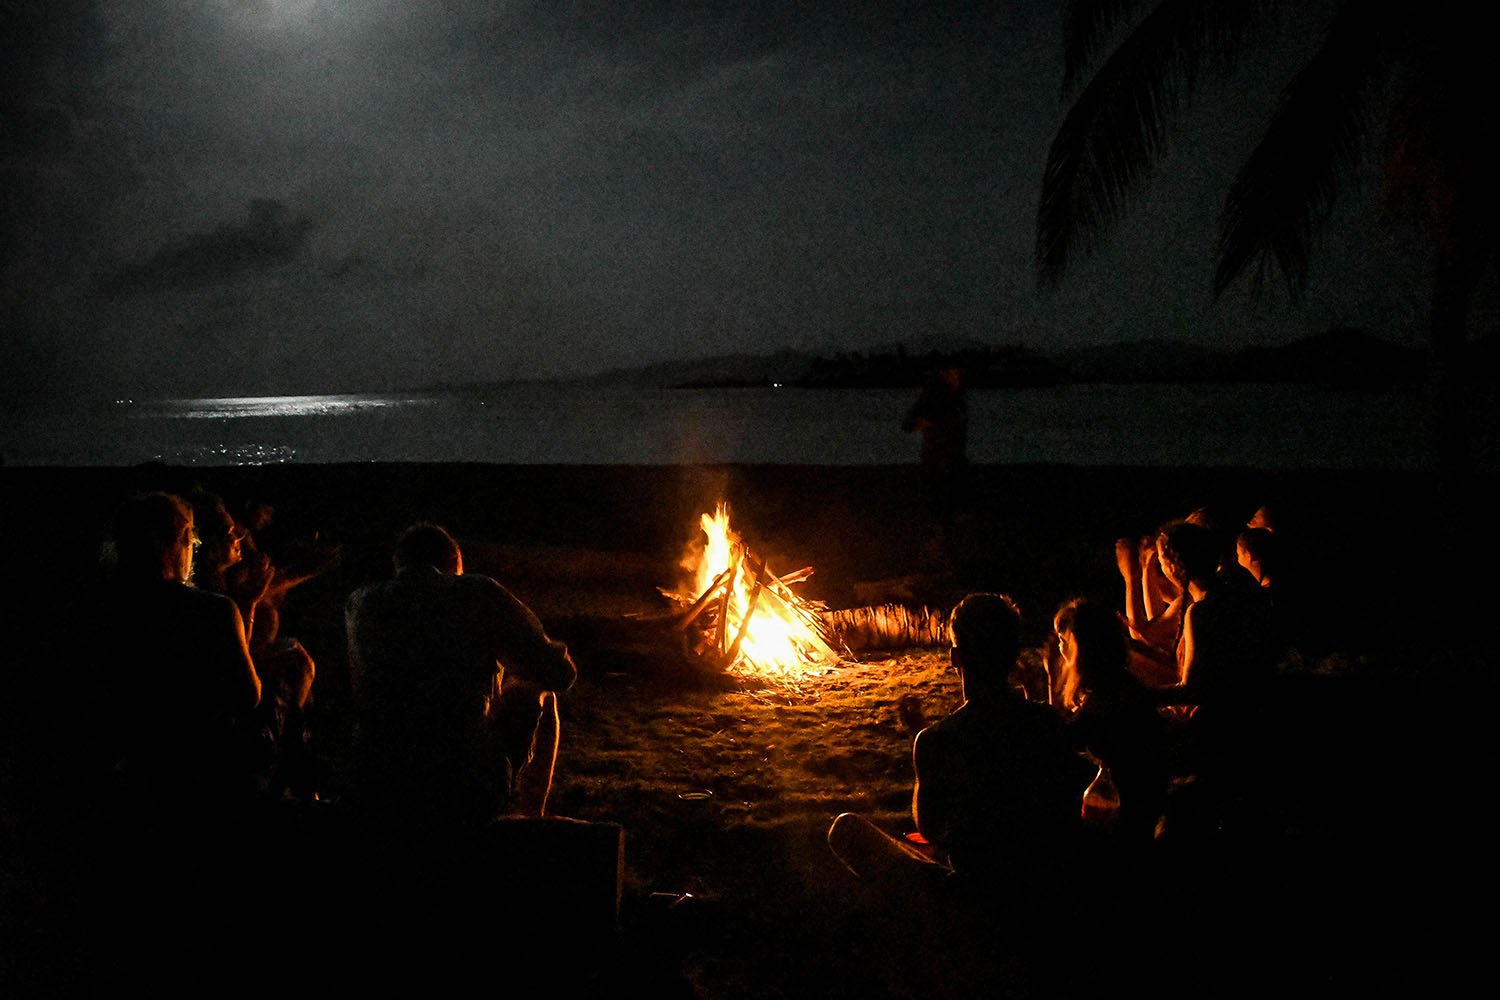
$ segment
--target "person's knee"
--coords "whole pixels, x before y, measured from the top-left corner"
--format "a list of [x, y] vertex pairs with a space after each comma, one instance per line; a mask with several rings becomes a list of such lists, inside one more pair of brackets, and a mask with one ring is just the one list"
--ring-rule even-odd
[[827, 832], [826, 838], [831, 848], [837, 852], [854, 839], [858, 827], [865, 822], [859, 815], [851, 812], [844, 812], [835, 817]]

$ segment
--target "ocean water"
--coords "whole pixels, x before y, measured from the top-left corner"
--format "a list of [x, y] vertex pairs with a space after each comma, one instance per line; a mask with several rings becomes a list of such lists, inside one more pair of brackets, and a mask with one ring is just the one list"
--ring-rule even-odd
[[[744, 463], [880, 466], [914, 461], [918, 442], [899, 425], [915, 394], [910, 390], [674, 389], [528, 384], [481, 391], [101, 402], [96, 405], [7, 415], [0, 450], [9, 465], [125, 466], [154, 461], [191, 466], [392, 461], [642, 465]], [[1429, 454], [1424, 394], [1420, 388], [1362, 391], [1287, 385], [1072, 385], [970, 391], [970, 458], [979, 464], [1182, 465], [1284, 469], [1421, 470]], [[1473, 400], [1477, 464], [1486, 471], [1496, 470], [1495, 393], [1488, 389]]]

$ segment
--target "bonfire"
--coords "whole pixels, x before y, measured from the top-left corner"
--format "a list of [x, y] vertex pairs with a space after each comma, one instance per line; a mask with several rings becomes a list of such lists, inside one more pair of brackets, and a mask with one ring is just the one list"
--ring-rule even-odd
[[744, 675], [793, 681], [807, 674], [839, 664], [841, 657], [832, 645], [822, 603], [805, 600], [791, 589], [811, 576], [811, 566], [779, 576], [763, 557], [753, 554], [730, 525], [728, 504], [720, 501], [713, 513], [701, 515], [702, 546], [693, 545], [683, 563], [688, 580], [676, 590], [662, 589], [662, 593], [684, 606], [677, 623], [692, 655], [720, 669]]

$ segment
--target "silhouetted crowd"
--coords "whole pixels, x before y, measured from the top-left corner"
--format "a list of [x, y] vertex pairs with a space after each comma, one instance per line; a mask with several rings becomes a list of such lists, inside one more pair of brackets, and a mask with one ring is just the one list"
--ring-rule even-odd
[[[1057, 608], [1042, 657], [1023, 657], [1021, 613], [1004, 593], [971, 593], [950, 614], [951, 660], [962, 682], [962, 705], [931, 723], [915, 696], [902, 700], [901, 714], [913, 737], [914, 790], [910, 830], [887, 832], [856, 813], [840, 814], [827, 835], [836, 857], [893, 912], [937, 922], [957, 942], [996, 901], [1067, 899], [1089, 890], [1132, 899], [1154, 858], [1175, 844], [1193, 849], [1252, 831], [1267, 802], [1258, 761], [1275, 663], [1297, 628], [1271, 511], [1226, 532], [1202, 510], [1115, 545], [1124, 598], [1119, 606], [1077, 597]], [[330, 798], [326, 769], [306, 720], [318, 676], [313, 654], [279, 629], [287, 593], [336, 563], [336, 549], [281, 567], [256, 545], [272, 511], [252, 506], [236, 517], [221, 497], [200, 488], [184, 496], [160, 492], [133, 496], [117, 509], [103, 554], [104, 575], [87, 628], [102, 841], [97, 885], [104, 923], [120, 927], [116, 962], [139, 966], [143, 938], [129, 929], [134, 902], [151, 893], [182, 915], [222, 912], [223, 899], [248, 900], [236, 920], [172, 924], [196, 930], [192, 947], [220, 961], [274, 926], [272, 949], [303, 947], [317, 924], [297, 886], [339, 878], [314, 861], [307, 845]], [[553, 818], [546, 809], [559, 742], [558, 697], [578, 676], [568, 651], [519, 600], [492, 578], [464, 574], [460, 545], [443, 527], [419, 522], [395, 542], [392, 578], [364, 586], [349, 597], [346, 620], [354, 718], [352, 746], [337, 793], [347, 890], [412, 858], [449, 875], [448, 890], [490, 866], [486, 856], [537, 834], [490, 834]], [[545, 932], [518, 916], [513, 931]], [[390, 944], [365, 923], [359, 933]]]

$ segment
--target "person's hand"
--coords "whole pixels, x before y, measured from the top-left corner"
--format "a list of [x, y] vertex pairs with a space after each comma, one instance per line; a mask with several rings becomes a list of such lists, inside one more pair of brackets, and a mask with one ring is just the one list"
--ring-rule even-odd
[[292, 548], [282, 559], [283, 567], [278, 573], [278, 581], [282, 589], [289, 589], [325, 572], [337, 565], [342, 557], [341, 547], [338, 543], [325, 540], [315, 533], [310, 539]]
[[1122, 576], [1127, 579], [1133, 578], [1140, 566], [1137, 539], [1123, 537], [1117, 539], [1115, 543], [1115, 554], [1117, 566]]
[[312, 658], [295, 638], [290, 644], [291, 648], [295, 653], [293, 677], [289, 678], [291, 690], [291, 704], [297, 708], [304, 708], [309, 700], [315, 677], [315, 666]]
[[248, 607], [260, 601], [266, 594], [274, 574], [274, 568], [269, 560], [263, 553], [254, 552], [235, 565], [230, 585], [236, 602]]

